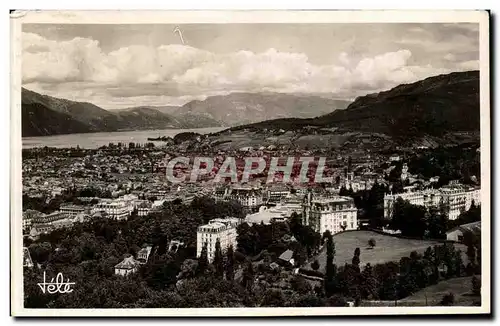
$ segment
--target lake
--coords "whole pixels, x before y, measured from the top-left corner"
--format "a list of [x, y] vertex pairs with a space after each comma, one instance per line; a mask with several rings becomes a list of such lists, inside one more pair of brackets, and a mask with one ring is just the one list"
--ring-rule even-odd
[[[147, 137], [155, 138], [161, 136], [173, 137], [178, 134], [184, 132], [195, 132], [201, 134], [205, 134], [217, 132], [227, 128], [214, 127], [212, 128], [186, 129], [141, 130], [137, 131], [103, 132], [95, 133], [84, 133], [59, 135], [28, 137], [23, 137], [22, 142], [23, 148], [48, 147], [54, 147], [61, 148], [78, 146], [81, 148], [94, 149], [110, 143], [123, 143], [128, 144], [129, 142], [142, 143], [148, 142]], [[153, 143], [160, 144], [163, 142], [159, 141]]]

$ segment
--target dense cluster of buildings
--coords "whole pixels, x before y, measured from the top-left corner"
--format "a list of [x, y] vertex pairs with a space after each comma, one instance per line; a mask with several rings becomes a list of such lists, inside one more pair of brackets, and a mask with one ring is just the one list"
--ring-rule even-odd
[[[304, 182], [278, 183], [266, 183], [267, 176], [252, 179], [246, 184], [221, 184], [209, 179], [216, 173], [212, 172], [198, 182], [172, 185], [165, 176], [165, 151], [152, 149], [141, 153], [111, 156], [100, 150], [92, 151], [81, 157], [64, 157], [50, 156], [46, 159], [31, 158], [23, 159], [23, 196], [48, 200], [71, 193], [77, 193], [81, 204], [63, 204], [54, 212], [47, 214], [32, 210], [24, 210], [22, 223], [24, 234], [36, 239], [41, 234], [97, 216], [118, 220], [126, 220], [135, 212], [140, 217], [146, 217], [153, 212], [162, 210], [164, 205], [177, 200], [188, 203], [196, 196], [209, 196], [218, 201], [236, 201], [243, 207], [246, 217], [242, 220], [230, 217], [212, 219], [208, 224], [197, 227], [196, 244], [196, 254], [198, 258], [206, 245], [208, 261], [213, 261], [218, 241], [223, 253], [232, 245], [236, 250], [237, 226], [242, 223], [255, 224], [268, 224], [285, 221], [294, 213], [301, 215], [302, 223], [322, 235], [327, 230], [334, 234], [340, 232], [359, 229], [358, 212], [353, 198], [339, 195], [340, 189], [344, 188], [354, 192], [369, 190], [376, 184], [389, 186], [388, 177], [397, 164], [402, 166], [400, 179], [406, 186], [403, 193], [384, 195], [384, 218], [389, 219], [392, 215], [395, 202], [400, 198], [412, 204], [428, 207], [446, 205], [449, 219], [454, 220], [474, 203], [480, 204], [480, 188], [453, 184], [434, 190], [429, 186], [439, 180], [438, 176], [424, 181], [421, 176], [411, 175], [403, 157], [399, 155], [386, 156], [360, 151], [353, 160], [340, 154], [329, 159], [324, 175], [333, 177], [333, 182], [319, 186]], [[220, 164], [226, 156], [234, 156], [240, 168], [243, 158], [249, 154], [266, 157], [291, 155], [289, 151], [278, 146], [272, 145], [258, 148], [246, 147], [236, 151], [219, 151], [214, 161]], [[115, 274], [125, 276], [134, 273], [150, 259], [152, 247], [146, 244], [136, 255], [127, 257], [115, 266]], [[185, 239], [171, 240], [168, 251], [173, 252], [184, 246]], [[279, 259], [293, 265], [293, 253], [287, 250]], [[327, 152], [301, 151], [300, 156], [316, 156]], [[454, 230], [449, 234], [450, 238], [458, 239], [464, 228]], [[176, 153], [170, 153], [169, 157], [174, 157], [184, 151], [181, 146]], [[90, 188], [92, 194], [81, 195]], [[29, 265], [30, 258], [25, 258], [25, 264]], [[203, 153], [208, 157], [215, 153]], [[470, 229], [478, 225], [468, 225]]]
[[284, 221], [294, 213], [300, 214], [302, 212], [302, 208], [303, 196], [296, 194], [287, 193], [289, 194], [282, 198], [281, 198], [279, 202], [274, 204], [273, 206], [268, 206], [264, 205], [259, 208], [258, 212], [247, 214], [245, 220], [249, 224], [259, 223], [269, 224], [273, 222], [279, 222]]
[[70, 208], [70, 212], [66, 211], [55, 211], [49, 214], [44, 214], [34, 210], [26, 210], [23, 214], [23, 233], [33, 239], [38, 238], [41, 234], [45, 234], [59, 228], [72, 226], [76, 222], [83, 222], [88, 216], [84, 210], [76, 215]]
[[243, 186], [237, 185], [239, 186], [228, 186], [217, 189], [214, 194], [214, 198], [218, 201], [224, 201], [233, 200], [238, 202], [242, 207], [248, 211], [253, 211], [259, 208], [263, 203], [263, 192], [260, 186], [255, 186], [247, 185]]

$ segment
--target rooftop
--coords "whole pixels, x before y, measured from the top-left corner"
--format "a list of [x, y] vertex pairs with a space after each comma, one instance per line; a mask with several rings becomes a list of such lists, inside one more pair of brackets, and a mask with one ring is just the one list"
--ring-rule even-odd
[[282, 253], [279, 257], [279, 259], [287, 261], [290, 261], [292, 259], [293, 255], [293, 251], [291, 250], [286, 250], [286, 251]]
[[132, 269], [136, 267], [139, 263], [137, 260], [135, 260], [133, 256], [130, 256], [126, 258], [121, 262], [115, 266], [115, 268], [122, 269]]
[[342, 203], [353, 202], [353, 198], [349, 197], [341, 196], [334, 196], [336, 197], [326, 198], [322, 198], [314, 199], [313, 198], [312, 203], [324, 204], [337, 203]]

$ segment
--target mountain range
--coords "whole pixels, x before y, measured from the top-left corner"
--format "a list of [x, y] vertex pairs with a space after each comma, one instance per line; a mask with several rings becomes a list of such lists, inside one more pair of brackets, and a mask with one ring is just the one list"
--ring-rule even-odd
[[217, 96], [209, 97], [203, 101], [193, 101], [179, 107], [173, 106], [141, 106], [117, 110], [106, 110], [91, 103], [73, 101], [40, 94], [30, 90], [22, 88], [22, 137], [59, 134], [120, 131], [125, 130], [171, 129], [184, 129], [214, 127], [227, 127], [270, 119], [289, 117], [310, 118], [338, 109], [345, 108], [349, 102], [341, 100], [334, 100], [318, 96], [298, 96], [274, 93], [235, 93], [224, 96]]
[[319, 117], [310, 119], [276, 119], [232, 128], [232, 130], [251, 129], [255, 130], [264, 129], [273, 129], [296, 130], [310, 126], [327, 128], [336, 127], [345, 130], [386, 134], [395, 138], [408, 139], [427, 135], [440, 137], [449, 132], [479, 132], [480, 120], [479, 79], [479, 71], [467, 71], [435, 76], [409, 84], [403, 84], [389, 90], [356, 98], [346, 109], [334, 111]]
[[410, 84], [403, 84], [389, 90], [356, 98], [352, 103], [345, 101], [310, 95], [294, 95], [274, 93], [234, 93], [223, 96], [213, 96], [201, 101], [196, 100], [179, 107], [171, 106], [145, 106], [109, 111], [87, 102], [79, 102], [42, 95], [26, 89], [22, 88], [22, 136], [36, 136], [58, 134], [150, 129], [218, 127], [229, 127], [233, 130], [251, 129], [256, 130], [269, 129], [300, 130], [309, 127], [331, 128], [335, 127], [341, 130], [386, 134], [394, 138], [407, 139], [424, 136], [441, 137], [450, 132], [479, 132], [480, 111], [479, 106], [479, 71], [468, 71], [430, 77]]

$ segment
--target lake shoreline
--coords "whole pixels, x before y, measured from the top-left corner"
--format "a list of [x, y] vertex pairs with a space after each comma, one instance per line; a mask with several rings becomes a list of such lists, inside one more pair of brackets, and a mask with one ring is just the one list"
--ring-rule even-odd
[[110, 143], [127, 143], [132, 142], [144, 144], [150, 142], [161, 144], [163, 141], [148, 141], [148, 137], [150, 138], [159, 136], [172, 137], [180, 133], [187, 132], [194, 132], [202, 134], [206, 134], [215, 133], [227, 129], [226, 127], [211, 127], [209, 128], [175, 129], [159, 129], [145, 130], [123, 131], [88, 133], [80, 133], [53, 135], [46, 136], [24, 137], [21, 138], [23, 149], [39, 148], [47, 146], [47, 147], [66, 148], [77, 147], [88, 149], [95, 149]]

